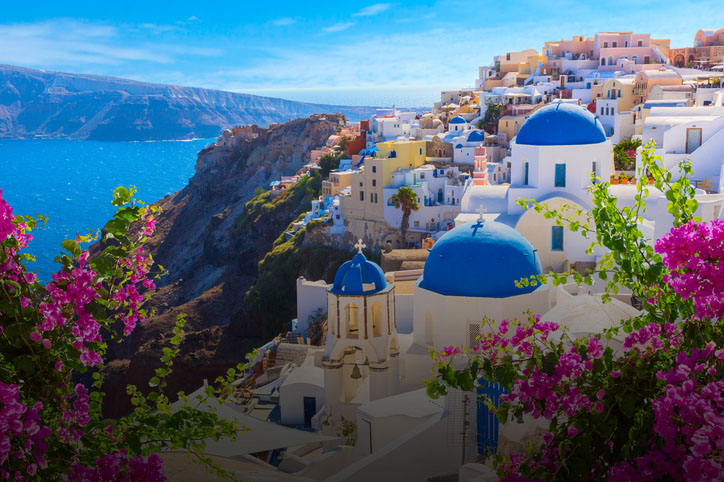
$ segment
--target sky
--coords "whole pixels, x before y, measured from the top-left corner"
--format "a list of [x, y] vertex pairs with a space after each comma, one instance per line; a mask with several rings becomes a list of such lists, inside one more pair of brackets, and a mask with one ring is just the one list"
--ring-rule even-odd
[[115, 76], [145, 81], [277, 96], [297, 100], [369, 105], [408, 92], [411, 99], [400, 98], [401, 105], [422, 97], [439, 96], [439, 90], [473, 86], [480, 65], [489, 65], [494, 55], [530, 48], [540, 49], [546, 40], [570, 39], [574, 35], [592, 36], [598, 31], [631, 31], [651, 34], [653, 38], [670, 38], [672, 47], [691, 46], [698, 28], [724, 28], [723, 0], [609, 0], [601, 2], [558, 0], [549, 4], [525, 0], [431, 0], [377, 3], [373, 1], [260, 1], [212, 2], [160, 1], [37, 1], [0, 0], [0, 63], [58, 71]]

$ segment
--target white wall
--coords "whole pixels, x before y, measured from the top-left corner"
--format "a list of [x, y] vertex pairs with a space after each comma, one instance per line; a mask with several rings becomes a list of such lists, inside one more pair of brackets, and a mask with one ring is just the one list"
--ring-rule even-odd
[[[590, 175], [592, 168], [592, 163], [596, 161], [596, 175], [602, 179], [608, 179], [612, 171], [612, 146], [610, 140], [601, 143], [585, 145], [541, 146], [519, 145], [512, 142], [511, 177], [511, 185], [508, 196], [508, 214], [522, 214], [524, 209], [516, 203], [520, 197], [540, 199], [555, 194], [563, 194], [581, 200], [585, 208], [590, 205], [587, 189], [590, 184]], [[558, 162], [566, 164], [566, 187], [555, 187], [555, 166]], [[524, 166], [525, 161], [529, 162], [529, 186], [523, 186]]]
[[[325, 400], [324, 391], [324, 387], [306, 383], [284, 383], [280, 389], [280, 415], [282, 424], [296, 425], [304, 423], [304, 397], [315, 397], [317, 411], [321, 410]], [[317, 368], [321, 372], [322, 368]]]
[[[563, 234], [563, 251], [552, 251], [552, 227], [555, 223], [554, 219], [545, 219], [543, 214], [531, 209], [523, 213], [516, 226], [516, 230], [529, 240], [537, 251], [543, 271], [546, 272], [551, 269], [557, 271], [566, 270], [570, 267], [565, 265], [566, 261], [571, 265], [576, 262], [595, 262], [604, 252], [599, 249], [590, 254], [585, 251], [595, 238], [595, 234], [591, 234], [589, 239], [585, 238], [579, 233], [573, 232], [564, 227]], [[559, 197], [555, 197], [543, 201], [546, 205], [561, 212], [564, 203], [576, 209], [581, 207], [567, 199]], [[584, 210], [581, 216], [576, 216], [575, 210], [569, 210], [563, 215], [570, 216], [585, 225], [586, 220], [585, 215], [588, 210]]]
[[[433, 419], [422, 425], [412, 432], [374, 453], [350, 465], [327, 480], [331, 482], [363, 482], [389, 480], [396, 480], [410, 482], [426, 482], [432, 476], [456, 473], [461, 463], [461, 447], [451, 446], [446, 443], [449, 417], [438, 419]], [[426, 454], [422, 458], [419, 454]]]
[[310, 316], [313, 316], [319, 309], [323, 313], [327, 313], [327, 283], [323, 281], [308, 281], [302, 277], [298, 277], [296, 283], [297, 305], [297, 332], [304, 333], [308, 326]]
[[582, 88], [576, 89], [572, 89], [572, 98], [581, 100], [581, 102], [587, 104], [591, 102], [591, 89]]

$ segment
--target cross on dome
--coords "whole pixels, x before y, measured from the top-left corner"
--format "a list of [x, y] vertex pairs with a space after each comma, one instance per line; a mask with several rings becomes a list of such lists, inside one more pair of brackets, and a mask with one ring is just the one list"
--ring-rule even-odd
[[362, 239], [358, 239], [358, 242], [354, 244], [354, 248], [358, 250], [358, 253], [363, 253], [363, 249], [367, 246], [363, 243]]

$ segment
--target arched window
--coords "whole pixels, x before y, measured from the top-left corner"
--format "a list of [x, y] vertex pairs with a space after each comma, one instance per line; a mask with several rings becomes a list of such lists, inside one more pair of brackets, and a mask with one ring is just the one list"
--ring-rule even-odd
[[434, 345], [433, 324], [433, 318], [432, 314], [430, 310], [426, 310], [425, 315], [425, 320], [424, 333], [425, 343], [430, 346]]
[[382, 311], [380, 302], [375, 302], [372, 306], [372, 329], [374, 337], [378, 337], [382, 336]]
[[359, 338], [359, 309], [357, 305], [353, 303], [349, 303], [345, 308], [345, 320], [346, 326], [347, 338], [351, 338], [355, 339]]
[[600, 60], [600, 64], [603, 66], [607, 65], [606, 64], [606, 58], [604, 57], [603, 56]]

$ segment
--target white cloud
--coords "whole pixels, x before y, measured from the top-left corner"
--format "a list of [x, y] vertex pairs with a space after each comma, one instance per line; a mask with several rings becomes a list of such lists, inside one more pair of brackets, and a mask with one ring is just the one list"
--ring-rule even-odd
[[196, 21], [198, 21], [199, 20], [197, 16], [193, 15], [187, 18], [187, 20], [191, 22]]
[[292, 25], [296, 23], [296, 20], [292, 18], [288, 17], [282, 17], [284, 18], [279, 18], [272, 21], [271, 23], [277, 26], [288, 26]]
[[377, 87], [438, 85], [454, 88], [473, 84], [477, 71], [477, 62], [483, 62], [487, 58], [476, 59], [469, 51], [481, 51], [487, 35], [476, 29], [458, 32], [468, 38], [478, 38], [479, 42], [471, 44], [469, 49], [449, 49], [449, 32], [431, 33], [425, 39], [425, 55], [420, 55], [420, 38], [417, 32], [392, 34], [384, 36], [369, 36], [347, 43], [336, 45], [323, 44], [318, 46], [293, 49], [274, 48], [252, 65], [214, 72], [216, 88], [242, 92], [254, 88], [258, 90], [338, 88], [354, 87], [365, 88]]
[[157, 34], [173, 31], [179, 30], [179, 27], [175, 25], [162, 25], [150, 23], [144, 23], [139, 26], [142, 28], [150, 31]]
[[123, 65], [135, 62], [146, 62], [158, 64], [173, 64], [177, 58], [190, 55], [207, 57], [218, 56], [224, 53], [220, 49], [183, 46], [167, 43], [150, 43], [147, 37], [147, 31], [166, 33], [176, 29], [152, 24], [147, 24], [117, 28], [106, 25], [67, 19], [56, 19], [36, 23], [0, 25], [0, 63], [4, 63], [43, 68], [60, 68], [76, 71], [92, 71], [102, 73], [102, 66]]
[[378, 3], [376, 4], [370, 5], [364, 8], [359, 11], [352, 14], [354, 16], [372, 16], [377, 15], [386, 11], [394, 5], [391, 3]]
[[355, 25], [355, 23], [353, 22], [339, 22], [339, 23], [329, 26], [323, 29], [324, 32], [332, 33], [334, 32], [338, 32], [346, 30]]

